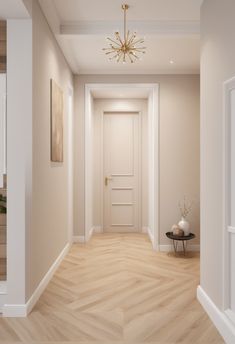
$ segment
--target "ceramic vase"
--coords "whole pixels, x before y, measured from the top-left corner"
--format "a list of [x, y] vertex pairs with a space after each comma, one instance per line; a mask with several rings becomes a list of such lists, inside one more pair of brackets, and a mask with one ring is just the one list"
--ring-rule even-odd
[[183, 217], [182, 217], [178, 224], [179, 228], [181, 228], [184, 232], [184, 236], [188, 236], [190, 233], [190, 225], [188, 221], [185, 221], [187, 220]]

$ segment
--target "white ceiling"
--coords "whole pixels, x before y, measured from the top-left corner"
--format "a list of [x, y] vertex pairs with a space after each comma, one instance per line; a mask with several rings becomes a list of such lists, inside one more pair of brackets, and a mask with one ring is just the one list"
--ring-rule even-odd
[[26, 9], [25, 5], [27, 5], [27, 1], [25, 1], [25, 3], [21, 0], [0, 0], [0, 19], [21, 19], [28, 18], [29, 16], [29, 14], [27, 10]]
[[[142, 60], [132, 64], [128, 63], [124, 65], [122, 63], [110, 62], [101, 49], [107, 46], [106, 37], [112, 36], [114, 31], [122, 28], [122, 13], [121, 8], [122, 0], [39, 0], [43, 11], [62, 49], [64, 54], [74, 73], [87, 74], [157, 74], [169, 73], [173, 74], [180, 73], [199, 73], [200, 49], [199, 35], [200, 19], [200, 6], [203, 0], [128, 0], [127, 2], [130, 6], [128, 13], [128, 27], [132, 30], [137, 30], [138, 34], [145, 36], [147, 51]], [[171, 59], [174, 63], [170, 63]]]
[[[128, 0], [127, 2], [131, 9], [128, 12], [128, 18], [131, 20], [199, 20], [200, 16], [200, 6], [203, 0]], [[120, 0], [52, 0], [60, 18], [63, 21], [92, 20], [107, 20], [111, 21], [120, 19], [121, 13], [121, 5], [126, 1]]]

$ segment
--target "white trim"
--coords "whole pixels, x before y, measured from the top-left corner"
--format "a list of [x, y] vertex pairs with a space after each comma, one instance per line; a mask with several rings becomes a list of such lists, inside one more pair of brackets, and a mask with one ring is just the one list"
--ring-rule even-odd
[[3, 313], [3, 317], [26, 317], [31, 311], [43, 292], [52, 278], [55, 272], [62, 261], [67, 254], [69, 250], [71, 245], [68, 243], [61, 252], [44, 277], [43, 278], [34, 292], [26, 304], [5, 304], [2, 309]]
[[103, 231], [102, 226], [94, 226], [90, 229], [89, 234], [87, 240], [86, 240], [85, 236], [73, 236], [73, 243], [84, 243], [88, 241], [89, 241], [93, 234], [94, 233], [102, 233]]
[[90, 185], [89, 176], [91, 173], [90, 169], [91, 139], [90, 126], [91, 106], [92, 92], [93, 90], [122, 88], [124, 90], [129, 88], [138, 89], [144, 89], [149, 91], [149, 120], [151, 120], [151, 131], [148, 135], [152, 137], [150, 141], [151, 147], [151, 152], [150, 157], [151, 165], [149, 183], [149, 190], [152, 197], [150, 204], [151, 204], [151, 212], [149, 212], [149, 222], [152, 228], [149, 234], [154, 250], [159, 250], [159, 232], [158, 234], [159, 226], [159, 96], [159, 84], [153, 83], [143, 84], [145, 83], [137, 84], [128, 83], [122, 84], [113, 84], [85, 84], [85, 238], [87, 242], [91, 236], [90, 229], [90, 225], [91, 219], [89, 218], [90, 196], [88, 191]]
[[91, 238], [94, 232], [94, 227], [92, 227], [89, 232], [88, 238], [86, 238], [86, 241], [89, 241]]
[[0, 295], [4, 295], [7, 294], [7, 282], [5, 281], [0, 281]]
[[226, 316], [233, 322], [233, 323], [235, 327], [235, 313], [231, 310], [229, 309], [225, 311]]
[[6, 303], [7, 297], [7, 282], [5, 281], [0, 281], [0, 313], [2, 313], [2, 308], [5, 303]]
[[132, 75], [166, 75], [200, 75], [200, 71], [198, 67], [192, 68], [178, 68], [173, 70], [172, 68], [168, 68], [160, 69], [154, 68], [136, 69], [133, 65], [133, 68], [120, 72], [119, 68], [117, 69], [106, 69], [92, 68], [88, 69], [84, 68], [85, 69], [80, 69], [76, 66], [77, 67], [73, 67], [75, 64], [70, 63], [73, 68], [74, 73], [80, 75], [115, 75], [119, 74]]
[[22, 317], [27, 317], [27, 304], [5, 304], [2, 309], [2, 316], [5, 317], [15, 317], [13, 318]]
[[142, 233], [148, 233], [148, 227], [147, 226], [143, 226], [142, 229]]
[[53, 2], [45, 0], [39, 0], [39, 3], [42, 10], [52, 31], [56, 38], [57, 40], [57, 36], [60, 32], [60, 19], [56, 10]]
[[147, 227], [147, 233], [154, 248], [154, 238], [153, 234], [150, 229], [151, 228]]
[[68, 205], [67, 203], [68, 209], [68, 239], [69, 243], [72, 243], [73, 241], [74, 222], [73, 211], [74, 205], [73, 207], [74, 185], [74, 179], [73, 168], [74, 164], [73, 161], [74, 151], [73, 146], [74, 139], [73, 141], [74, 135], [74, 127], [73, 123], [74, 113], [73, 103], [74, 101], [73, 92], [73, 88], [70, 84], [68, 87], [68, 102], [67, 106], [68, 114], [68, 145], [67, 149], [68, 161], [68, 174], [67, 178], [68, 188]]
[[[145, 226], [143, 226], [142, 229], [142, 233], [146, 233], [148, 235], [151, 242], [154, 247], [154, 238], [152, 233], [149, 227]], [[159, 247], [160, 249], [160, 246]]]
[[7, 74], [4, 73], [0, 74], [0, 188], [3, 188], [4, 184], [4, 174], [6, 174], [6, 75]]
[[[133, 21], [129, 20], [128, 23], [128, 28], [133, 31], [135, 31], [137, 26], [139, 28], [138, 32], [139, 34], [164, 35], [175, 35], [173, 36], [181, 35], [179, 36], [186, 35], [193, 35], [199, 36], [200, 32], [200, 22], [187, 20], [187, 21], [172, 20], [164, 21], [160, 20], [142, 21]], [[90, 21], [85, 20], [81, 21], [76, 21], [62, 22], [60, 26], [60, 36], [83, 35], [106, 35], [113, 31], [113, 27], [114, 28], [122, 27], [122, 22], [118, 21], [113, 21], [109, 22], [105, 21]]]
[[85, 243], [85, 236], [73, 236], [73, 243]]
[[93, 232], [96, 233], [103, 233], [103, 228], [100, 224], [100, 226], [94, 226], [93, 228]]
[[235, 234], [235, 227], [228, 226], [230, 227], [228, 227], [228, 232], [230, 233]]
[[234, 344], [235, 342], [235, 328], [234, 324], [230, 321], [225, 312], [220, 311], [201, 286], [198, 286], [197, 291], [197, 297], [199, 301], [205, 310], [216, 327], [227, 344]]
[[[200, 252], [200, 245], [198, 244], [188, 244], [186, 250], [190, 252], [190, 251], [193, 252]], [[159, 248], [161, 252], [170, 252], [174, 251], [173, 245], [160, 245]]]
[[223, 87], [223, 164], [222, 169], [223, 177], [222, 184], [223, 194], [222, 196], [223, 212], [223, 266], [223, 310], [226, 310], [230, 308], [230, 280], [231, 276], [230, 269], [230, 255], [231, 251], [230, 247], [229, 240], [230, 235], [234, 233], [233, 228], [230, 227], [229, 218], [229, 202], [231, 185], [230, 184], [230, 170], [229, 166], [230, 162], [230, 142], [231, 134], [230, 130], [231, 126], [230, 124], [231, 106], [231, 92], [235, 87], [235, 77], [234, 77], [224, 82]]

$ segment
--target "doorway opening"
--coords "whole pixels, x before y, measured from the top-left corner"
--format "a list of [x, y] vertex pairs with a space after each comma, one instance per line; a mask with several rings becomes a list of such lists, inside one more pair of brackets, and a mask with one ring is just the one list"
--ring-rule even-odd
[[85, 241], [89, 240], [93, 232], [147, 232], [155, 250], [159, 250], [159, 213], [158, 209], [159, 205], [158, 199], [159, 189], [158, 185], [159, 165], [158, 142], [159, 138], [158, 131], [158, 84], [86, 84], [85, 89]]

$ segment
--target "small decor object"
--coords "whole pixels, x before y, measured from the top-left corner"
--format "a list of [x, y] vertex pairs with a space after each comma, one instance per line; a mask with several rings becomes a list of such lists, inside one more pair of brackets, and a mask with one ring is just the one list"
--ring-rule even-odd
[[109, 56], [109, 60], [116, 60], [116, 62], [120, 62], [124, 63], [128, 62], [133, 63], [137, 60], [139, 60], [141, 55], [145, 54], [146, 47], [142, 46], [144, 42], [144, 38], [137, 38], [136, 32], [132, 33], [126, 29], [126, 13], [129, 8], [129, 5], [123, 3], [122, 8], [124, 15], [124, 35], [122, 39], [120, 33], [116, 30], [114, 38], [107, 38], [110, 47], [102, 49], [107, 52], [105, 54]]
[[195, 238], [195, 235], [192, 233], [190, 233], [187, 237], [183, 236], [182, 237], [174, 235], [172, 232], [167, 232], [166, 235], [168, 238], [172, 240], [175, 254], [176, 256], [178, 249], [178, 242], [180, 242], [181, 240], [184, 256], [186, 256], [186, 252], [187, 244], [186, 246], [187, 241], [188, 241]]
[[178, 236], [184, 236], [184, 232], [178, 225], [174, 224], [172, 227], [172, 231], [173, 235]]
[[59, 87], [54, 80], [51, 79], [51, 134], [51, 161], [56, 162], [63, 162], [63, 93], [61, 89]]
[[183, 201], [184, 202], [179, 202], [179, 207], [181, 215], [181, 219], [178, 224], [179, 227], [184, 231], [184, 235], [187, 236], [190, 234], [190, 225], [186, 218], [190, 212], [192, 208], [193, 202], [189, 202], [187, 201], [185, 195]]
[[183, 231], [185, 236], [188, 236], [190, 233], [190, 225], [188, 221], [186, 221], [184, 217], [182, 217], [178, 224], [178, 225]]

